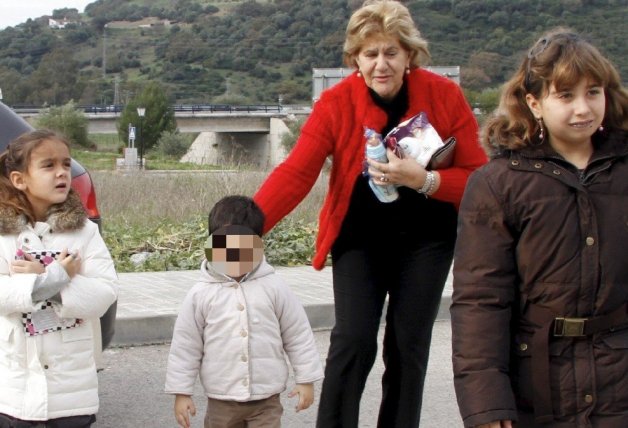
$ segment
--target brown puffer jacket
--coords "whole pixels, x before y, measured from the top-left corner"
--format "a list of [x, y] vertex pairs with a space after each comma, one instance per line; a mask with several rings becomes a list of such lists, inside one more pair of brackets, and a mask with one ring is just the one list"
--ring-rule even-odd
[[[617, 132], [595, 142], [595, 151], [587, 168], [582, 173], [575, 170], [546, 145], [505, 153], [478, 170], [470, 177], [459, 214], [458, 238], [454, 262], [454, 290], [452, 306], [453, 356], [455, 389], [465, 426], [469, 427], [498, 420], [519, 420], [518, 426], [628, 428], [628, 234], [628, 142], [626, 132]], [[571, 318], [591, 318], [586, 322]], [[554, 318], [567, 317], [566, 322]]]

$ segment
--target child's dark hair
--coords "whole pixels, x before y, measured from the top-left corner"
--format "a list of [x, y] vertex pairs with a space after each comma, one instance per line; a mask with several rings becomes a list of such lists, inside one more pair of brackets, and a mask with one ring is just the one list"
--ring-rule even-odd
[[6, 207], [9, 207], [19, 214], [25, 215], [30, 222], [34, 222], [35, 218], [32, 207], [25, 194], [21, 191], [14, 187], [10, 179], [10, 174], [15, 171], [22, 172], [27, 172], [31, 157], [32, 152], [43, 142], [47, 140], [53, 140], [58, 141], [66, 145], [69, 149], [70, 145], [67, 139], [61, 135], [53, 131], [45, 129], [41, 129], [28, 132], [21, 135], [9, 143], [6, 150], [0, 154], [0, 204]]
[[230, 225], [235, 225], [246, 226], [260, 236], [262, 235], [265, 217], [262, 211], [252, 198], [246, 196], [236, 195], [231, 195], [223, 198], [217, 202], [211, 210], [208, 217], [208, 229], [210, 235], [219, 228]]

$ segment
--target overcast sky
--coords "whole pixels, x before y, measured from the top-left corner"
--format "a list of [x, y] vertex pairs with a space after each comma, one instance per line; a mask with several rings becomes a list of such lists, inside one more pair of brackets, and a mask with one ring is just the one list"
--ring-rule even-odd
[[70, 8], [74, 8], [83, 13], [85, 6], [96, 0], [0, 0], [0, 29], [4, 29], [8, 26], [14, 26], [24, 22], [29, 18], [36, 18], [45, 15], [52, 15], [53, 9]]

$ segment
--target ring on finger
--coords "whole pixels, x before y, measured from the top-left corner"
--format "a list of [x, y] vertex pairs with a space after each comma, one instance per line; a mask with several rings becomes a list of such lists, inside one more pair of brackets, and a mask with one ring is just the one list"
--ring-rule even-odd
[[383, 172], [380, 178], [380, 181], [385, 182], [389, 181], [388, 180], [388, 177], [387, 179], [385, 172], [384, 174]]

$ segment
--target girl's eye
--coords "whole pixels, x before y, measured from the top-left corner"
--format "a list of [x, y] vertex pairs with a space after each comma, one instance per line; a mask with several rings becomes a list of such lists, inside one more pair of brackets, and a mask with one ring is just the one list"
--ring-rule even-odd
[[561, 99], [568, 99], [572, 97], [572, 94], [568, 92], [562, 92], [564, 93], [559, 93], [558, 96]]
[[592, 95], [598, 95], [602, 92], [600, 88], [593, 88], [589, 90], [589, 94]]

